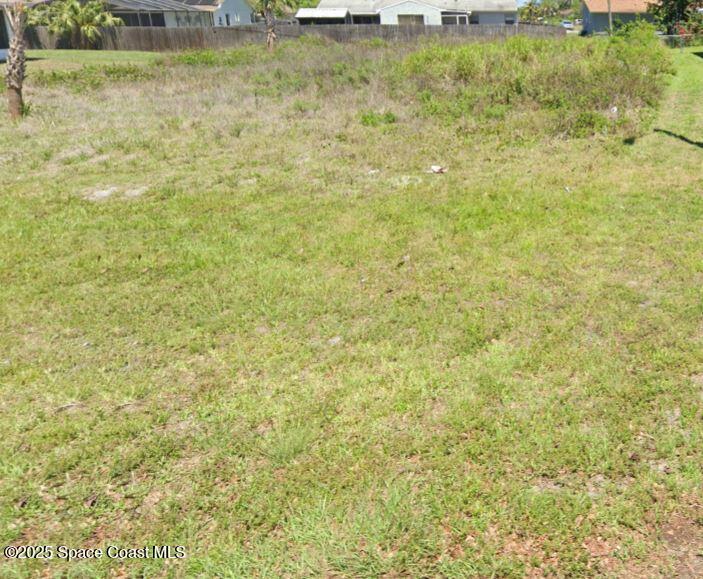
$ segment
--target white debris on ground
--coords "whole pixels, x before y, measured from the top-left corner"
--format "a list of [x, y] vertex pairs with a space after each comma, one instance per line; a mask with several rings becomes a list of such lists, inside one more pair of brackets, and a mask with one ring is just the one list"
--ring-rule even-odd
[[111, 197], [114, 193], [118, 191], [118, 188], [113, 186], [105, 189], [96, 190], [92, 192], [88, 193], [84, 195], [84, 199], [91, 201], [100, 201], [105, 200]]
[[125, 191], [124, 196], [124, 197], [129, 198], [133, 198], [138, 197], [142, 195], [148, 190], [148, 186], [143, 186]]
[[[120, 188], [115, 186], [110, 186], [104, 189], [100, 189], [83, 194], [83, 198], [88, 201], [96, 202], [103, 201], [115, 196], [120, 190]], [[148, 191], [149, 187], [147, 186], [140, 186], [124, 190], [121, 197], [127, 199], [131, 199], [139, 197]]]

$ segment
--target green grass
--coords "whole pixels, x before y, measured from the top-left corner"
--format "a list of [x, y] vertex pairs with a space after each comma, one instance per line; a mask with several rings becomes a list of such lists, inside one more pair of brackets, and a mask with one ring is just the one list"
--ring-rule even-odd
[[[703, 60], [690, 51], [672, 51], [676, 71], [652, 131], [626, 144], [616, 135], [571, 139], [472, 134], [419, 112], [420, 101], [393, 97], [373, 71], [406, 57], [407, 45], [322, 46], [290, 43], [277, 55], [217, 64], [166, 60], [157, 68], [133, 53], [48, 53], [29, 64], [29, 118], [9, 125], [0, 106], [0, 475], [0, 544], [91, 546], [186, 545], [183, 561], [0, 561], [0, 575], [141, 576], [501, 576], [672, 576], [685, 565], [699, 565], [703, 444], [703, 298], [701, 165], [703, 133]], [[46, 86], [34, 82], [32, 71], [58, 69], [117, 63], [146, 66], [153, 78], [115, 79], [77, 93], [69, 80]], [[394, 123], [367, 127], [360, 119], [369, 112], [393, 114]], [[433, 163], [447, 167], [446, 175], [427, 172]]]
[[27, 57], [31, 63], [30, 69], [40, 67], [44, 64], [53, 68], [60, 68], [65, 67], [70, 68], [88, 65], [133, 64], [151, 64], [162, 58], [158, 53], [133, 51], [82, 51], [78, 54], [76, 50], [28, 50]]

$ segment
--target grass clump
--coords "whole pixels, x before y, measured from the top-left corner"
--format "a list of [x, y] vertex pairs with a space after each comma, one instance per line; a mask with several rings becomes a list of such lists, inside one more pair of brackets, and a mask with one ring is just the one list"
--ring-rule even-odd
[[401, 65], [401, 76], [411, 80], [420, 97], [420, 104], [425, 114], [444, 118], [452, 122], [461, 118], [473, 120], [472, 129], [493, 132], [512, 132], [517, 129], [524, 132], [580, 136], [597, 133], [636, 129], [652, 107], [656, 106], [661, 96], [666, 74], [671, 71], [669, 55], [654, 35], [654, 30], [649, 24], [637, 23], [623, 28], [613, 39], [579, 39], [555, 40], [514, 37], [503, 43], [485, 43], [456, 46], [433, 44], [408, 56]]
[[[296, 41], [281, 42], [275, 52], [260, 51], [260, 46], [253, 44], [227, 50], [194, 50], [175, 55], [166, 60], [166, 64], [179, 64], [201, 67], [249, 67], [257, 96], [274, 97], [299, 93], [312, 85], [324, 95], [343, 87], [357, 88], [368, 85], [374, 80], [383, 81], [382, 68], [365, 54], [358, 54], [329, 39], [314, 36], [303, 36]], [[372, 44], [374, 49], [383, 48], [382, 44]], [[398, 56], [394, 54], [393, 61], [397, 61]]]
[[109, 64], [105, 65], [87, 65], [75, 70], [38, 70], [32, 75], [33, 83], [38, 86], [44, 87], [68, 86], [74, 89], [79, 90], [99, 88], [107, 83], [116, 82], [132, 82], [145, 80], [153, 78], [155, 72], [147, 67], [135, 64]]
[[215, 50], [211, 49], [193, 50], [188, 51], [174, 55], [171, 59], [172, 63], [194, 66], [237, 66], [250, 64], [262, 57], [260, 47], [248, 44], [237, 48], [225, 50]]
[[383, 125], [395, 124], [397, 122], [397, 118], [395, 114], [389, 111], [379, 112], [370, 110], [366, 111], [363, 111], [360, 116], [360, 121], [363, 126], [371, 127], [375, 127]]

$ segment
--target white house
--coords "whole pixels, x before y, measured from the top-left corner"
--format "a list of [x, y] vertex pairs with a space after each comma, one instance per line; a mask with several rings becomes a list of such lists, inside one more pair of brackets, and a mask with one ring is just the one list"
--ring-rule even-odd
[[480, 24], [515, 24], [517, 20], [517, 0], [321, 0], [316, 9], [300, 9], [296, 16], [301, 24], [341, 24], [340, 15], [348, 12], [352, 24], [413, 25], [457, 25]]
[[463, 24], [467, 25], [470, 11], [463, 3], [455, 2], [451, 11], [443, 10], [439, 4], [447, 4], [434, 0], [396, 0], [392, 2], [379, 2], [378, 11], [381, 24], [388, 25], [441, 25], [445, 23], [445, 17], [453, 16], [451, 24]]
[[247, 0], [179, 0], [185, 4], [212, 14], [212, 26], [234, 26], [246, 24], [251, 24], [255, 22], [254, 10]]

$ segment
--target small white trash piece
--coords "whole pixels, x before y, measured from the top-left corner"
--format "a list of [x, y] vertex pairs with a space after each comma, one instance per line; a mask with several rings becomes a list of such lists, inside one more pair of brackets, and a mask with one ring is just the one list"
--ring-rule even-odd
[[445, 167], [438, 165], [432, 165], [430, 169], [430, 172], [436, 174], [441, 174], [446, 173], [447, 169]]

